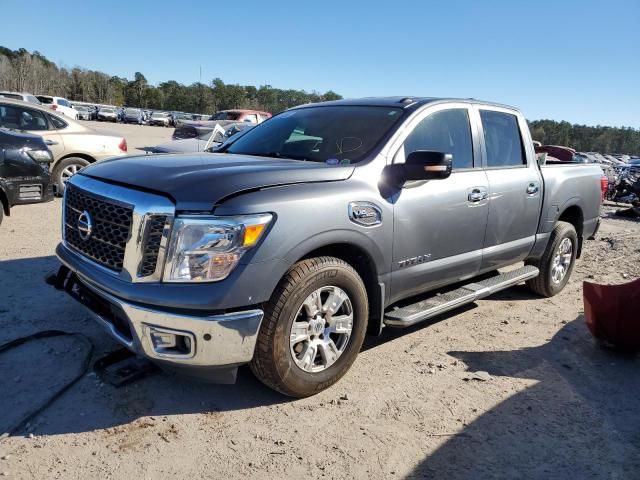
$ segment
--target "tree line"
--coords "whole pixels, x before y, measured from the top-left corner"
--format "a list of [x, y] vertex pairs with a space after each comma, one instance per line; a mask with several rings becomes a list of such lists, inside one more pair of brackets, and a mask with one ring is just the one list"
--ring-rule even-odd
[[586, 126], [588, 125], [571, 124], [565, 121], [559, 122], [551, 120], [538, 120], [528, 122], [533, 139], [548, 145], [559, 145], [568, 146], [578, 151], [587, 152], [615, 153], [633, 155], [640, 155], [640, 130], [628, 127]]
[[[238, 108], [249, 108], [276, 113], [300, 104], [340, 99], [341, 96], [330, 90], [323, 94], [298, 90], [273, 88], [269, 85], [258, 86], [226, 84], [219, 78], [213, 79], [210, 84], [196, 83], [185, 85], [172, 80], [151, 86], [142, 73], [136, 72], [132, 80], [78, 67], [68, 68], [59, 66], [35, 50], [32, 54], [24, 49], [13, 50], [0, 46], [0, 90], [8, 90], [62, 96], [70, 100], [121, 106], [132, 106], [153, 109], [209, 114], [219, 110]], [[596, 151], [604, 153], [623, 153], [640, 156], [640, 131], [635, 128], [579, 125], [549, 120], [536, 120], [529, 123], [533, 138], [545, 144], [565, 145], [580, 151]]]
[[188, 86], [172, 80], [160, 83], [156, 86], [150, 84], [142, 73], [136, 72], [132, 80], [78, 67], [69, 68], [57, 65], [36, 50], [32, 53], [24, 49], [13, 50], [0, 46], [0, 90], [7, 90], [65, 97], [71, 101], [79, 101], [92, 103], [206, 114], [225, 109], [244, 108], [261, 110], [276, 113], [301, 104], [340, 99], [340, 95], [332, 91], [322, 93], [300, 90], [275, 88], [269, 85], [260, 86], [225, 84], [221, 78], [214, 78], [209, 85], [197, 82]]

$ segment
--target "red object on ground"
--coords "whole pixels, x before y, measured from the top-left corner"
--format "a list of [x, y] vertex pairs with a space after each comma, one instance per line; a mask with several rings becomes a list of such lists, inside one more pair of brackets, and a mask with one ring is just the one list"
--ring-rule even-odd
[[635, 351], [640, 350], [640, 278], [628, 283], [617, 285], [601, 285], [588, 282], [583, 282], [583, 293], [586, 324], [595, 337], [622, 349]]

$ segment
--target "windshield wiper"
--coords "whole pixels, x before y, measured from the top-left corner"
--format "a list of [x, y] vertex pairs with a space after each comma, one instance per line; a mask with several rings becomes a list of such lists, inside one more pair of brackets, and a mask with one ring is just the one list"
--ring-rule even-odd
[[253, 152], [247, 153], [229, 152], [235, 154], [239, 154], [252, 156], [269, 157], [274, 158], [291, 159], [295, 160], [308, 161], [309, 159], [303, 156], [291, 155], [287, 154], [283, 154], [279, 152]]

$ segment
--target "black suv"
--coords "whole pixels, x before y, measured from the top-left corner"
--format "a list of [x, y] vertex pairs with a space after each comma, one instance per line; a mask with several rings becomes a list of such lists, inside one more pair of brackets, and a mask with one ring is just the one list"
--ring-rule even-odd
[[0, 223], [2, 223], [3, 214], [9, 215], [11, 206], [17, 205], [52, 201], [54, 193], [49, 171], [49, 166], [53, 159], [52, 154], [40, 136], [8, 130], [0, 128]]

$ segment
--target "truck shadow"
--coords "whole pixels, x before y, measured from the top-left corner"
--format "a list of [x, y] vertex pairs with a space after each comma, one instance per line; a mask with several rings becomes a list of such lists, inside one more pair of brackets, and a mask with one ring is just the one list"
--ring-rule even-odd
[[495, 406], [454, 435], [416, 467], [406, 478], [453, 479], [501, 478], [637, 478], [640, 465], [640, 411], [637, 400], [640, 395], [640, 356], [625, 355], [601, 348], [591, 337], [581, 315], [560, 330], [549, 342], [537, 347], [509, 351], [449, 352], [452, 356], [465, 363], [470, 371], [487, 371], [493, 376], [488, 382], [472, 385], [482, 390], [503, 376], [520, 378], [532, 384]]
[[[26, 435], [32, 431], [36, 435], [52, 435], [83, 432], [129, 424], [141, 417], [197, 413], [220, 414], [226, 411], [252, 408], [286, 402], [292, 400], [267, 388], [254, 378], [248, 368], [244, 367], [239, 370], [237, 383], [233, 385], [217, 385], [198, 382], [163, 372], [151, 375], [119, 389], [101, 382], [90, 370], [71, 388], [31, 421], [30, 427], [17, 431], [15, 435]], [[93, 345], [91, 364], [97, 359], [120, 347], [94, 322], [86, 310], [63, 293], [46, 284], [43, 277], [58, 266], [57, 258], [50, 256], [0, 262], [0, 344], [44, 330], [59, 330], [78, 333], [87, 337]], [[16, 424], [28, 413], [46, 401], [52, 393], [62, 387], [79, 372], [88, 349], [76, 337], [36, 339], [0, 354], [0, 434]]]

